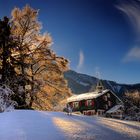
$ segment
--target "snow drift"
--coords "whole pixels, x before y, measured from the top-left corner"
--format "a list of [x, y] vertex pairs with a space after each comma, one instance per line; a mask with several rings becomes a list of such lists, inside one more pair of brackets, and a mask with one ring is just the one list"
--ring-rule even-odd
[[11, 100], [11, 96], [15, 93], [13, 91], [4, 85], [2, 86], [0, 86], [0, 112], [6, 111], [10, 111], [13, 110], [15, 105], [17, 105], [17, 103], [16, 102]]
[[17, 140], [129, 140], [139, 140], [140, 138], [140, 123], [136, 122], [118, 120], [105, 118], [95, 117], [91, 117], [79, 115], [75, 115], [69, 116], [63, 113], [59, 112], [36, 111], [27, 110], [17, 110], [13, 112], [5, 112], [0, 114], [0, 139], [3, 140], [12, 140], [10, 139]]

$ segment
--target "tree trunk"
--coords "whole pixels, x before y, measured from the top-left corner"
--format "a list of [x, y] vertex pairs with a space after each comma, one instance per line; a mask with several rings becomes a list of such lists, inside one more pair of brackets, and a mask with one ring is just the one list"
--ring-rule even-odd
[[31, 65], [31, 69], [32, 75], [31, 79], [32, 79], [31, 83], [31, 87], [30, 100], [29, 106], [31, 109], [34, 99], [34, 80], [33, 69], [33, 65]]

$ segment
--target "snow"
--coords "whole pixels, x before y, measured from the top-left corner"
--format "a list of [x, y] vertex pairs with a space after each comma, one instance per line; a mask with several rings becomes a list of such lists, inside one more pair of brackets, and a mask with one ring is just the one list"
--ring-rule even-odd
[[0, 86], [0, 93], [5, 95], [8, 96], [14, 93], [11, 92], [14, 92], [5, 86], [3, 87]]
[[117, 90], [118, 93], [122, 87], [119, 85], [112, 85], [108, 80], [107, 83], [111, 88], [114, 92], [115, 91]]
[[15, 105], [18, 104], [16, 102], [11, 100], [11, 96], [15, 93], [13, 91], [4, 85], [2, 86], [0, 86], [0, 112], [13, 110]]
[[115, 94], [111, 91], [109, 89], [105, 89], [107, 90], [103, 90], [102, 92], [97, 92], [97, 91], [85, 93], [78, 95], [74, 95], [67, 99], [67, 102], [71, 102], [76, 101], [84, 100], [96, 98], [108, 92], [109, 91], [123, 104], [122, 100]]
[[85, 93], [78, 95], [74, 95], [67, 99], [68, 102], [77, 101], [79, 101], [85, 99], [85, 100], [88, 99], [96, 98], [104, 94], [110, 90], [104, 90], [100, 93], [99, 93], [95, 91], [96, 92], [91, 92]]
[[111, 108], [111, 109], [106, 112], [107, 113], [113, 113], [117, 111], [119, 111], [117, 110], [124, 106], [120, 105], [115, 105], [115, 106]]
[[117, 85], [116, 88], [118, 92], [119, 92], [122, 87], [119, 85]]
[[65, 114], [62, 112], [54, 112], [26, 110], [17, 110], [13, 112], [5, 112], [0, 114], [0, 139], [3, 140], [12, 140], [10, 139], [17, 140], [140, 140], [140, 123], [136, 122], [127, 121], [112, 119], [105, 118], [93, 116], [91, 117], [80, 115], [75, 115], [69, 116]]
[[80, 84], [84, 86], [89, 86], [89, 84], [81, 81], [79, 81], [79, 85]]
[[114, 86], [113, 87], [109, 81], [107, 81], [108, 85], [110, 86], [113, 91], [115, 91]]

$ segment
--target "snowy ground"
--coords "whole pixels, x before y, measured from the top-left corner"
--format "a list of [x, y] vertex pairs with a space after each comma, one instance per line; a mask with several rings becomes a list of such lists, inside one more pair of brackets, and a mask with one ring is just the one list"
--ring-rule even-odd
[[27, 111], [23, 110], [25, 111], [16, 111], [12, 112], [0, 113], [0, 140], [140, 140], [140, 123], [136, 122], [125, 121], [119, 120], [111, 119], [96, 117], [81, 116], [77, 115], [68, 116], [63, 113], [59, 112], [51, 112], [31, 111]]

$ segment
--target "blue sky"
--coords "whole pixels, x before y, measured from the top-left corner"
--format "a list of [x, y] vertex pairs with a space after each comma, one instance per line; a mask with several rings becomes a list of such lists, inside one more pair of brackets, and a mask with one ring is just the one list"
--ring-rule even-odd
[[140, 30], [140, 4], [139, 0], [78, 0], [0, 0], [0, 15], [1, 19], [4, 15], [8, 15], [10, 18], [10, 13], [12, 9], [16, 6], [21, 8], [28, 4], [32, 7], [36, 9], [40, 9], [39, 14], [39, 20], [42, 22], [43, 26], [42, 32], [49, 32], [54, 40], [53, 48], [58, 55], [63, 56], [70, 60], [70, 68], [78, 72], [96, 76], [97, 71], [99, 71], [102, 79], [106, 79], [116, 81], [116, 82], [133, 84], [134, 83], [140, 83]]

